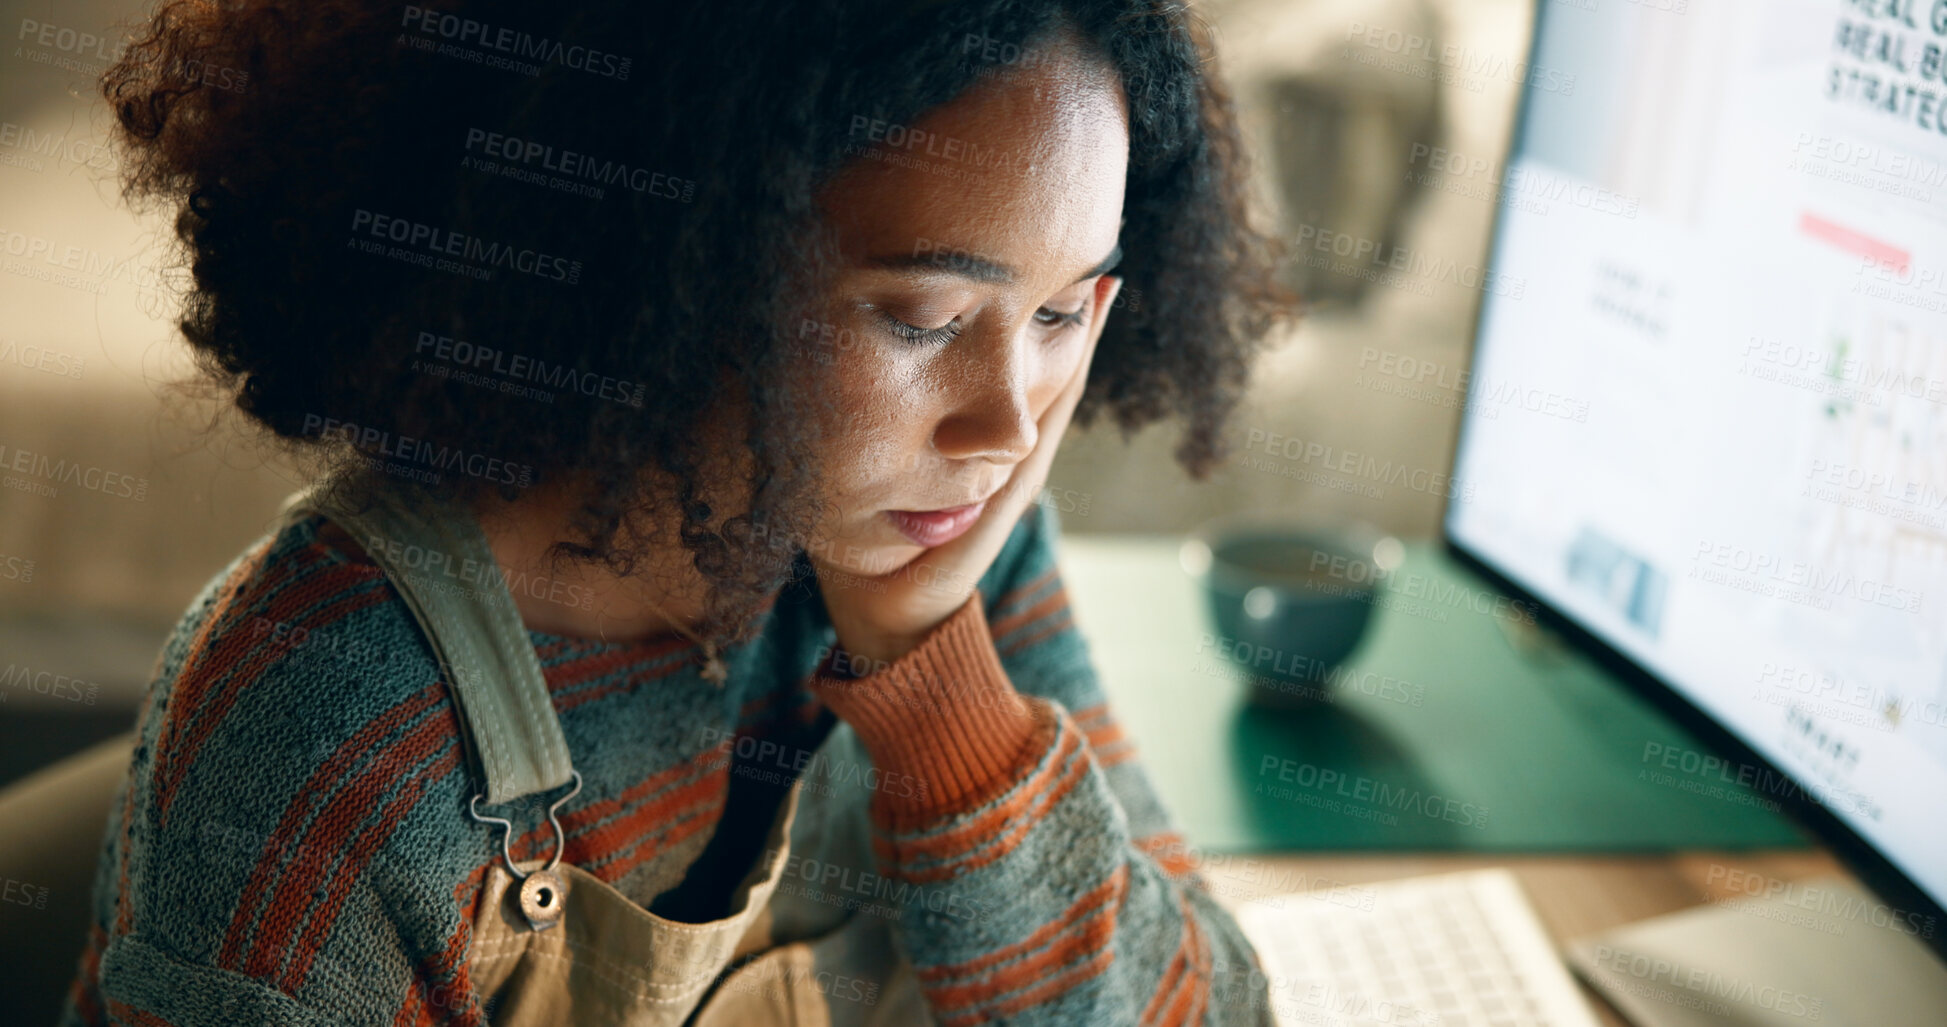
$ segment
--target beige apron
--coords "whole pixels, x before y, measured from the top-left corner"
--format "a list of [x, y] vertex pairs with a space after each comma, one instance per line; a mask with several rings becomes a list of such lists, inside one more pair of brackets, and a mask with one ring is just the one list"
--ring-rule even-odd
[[[469, 974], [497, 1026], [580, 1025], [735, 1027], [776, 1024], [842, 1027], [933, 1023], [911, 967], [894, 943], [895, 906], [860, 881], [875, 881], [866, 814], [868, 760], [848, 726], [839, 723], [779, 804], [763, 852], [740, 881], [724, 919], [686, 924], [653, 914], [604, 881], [560, 859], [559, 824], [552, 859], [495, 863], [488, 871], [469, 951]], [[463, 511], [428, 512], [382, 500], [357, 508], [342, 503], [323, 485], [295, 496], [285, 505], [286, 518], [322, 513], [364, 545], [376, 535], [388, 544], [365, 546], [404, 597], [434, 648], [456, 697], [470, 768], [484, 785], [474, 799], [474, 817], [504, 840], [519, 827], [491, 817], [491, 807], [544, 792], [556, 808], [580, 788], [530, 640], [477, 522]], [[759, 954], [719, 981], [726, 967], [754, 953]]]

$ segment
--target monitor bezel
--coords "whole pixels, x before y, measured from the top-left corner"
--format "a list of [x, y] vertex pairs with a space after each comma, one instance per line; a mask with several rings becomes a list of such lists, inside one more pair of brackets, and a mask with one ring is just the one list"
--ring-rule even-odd
[[[1772, 762], [1670, 684], [1503, 572], [1452, 534], [1452, 524], [1462, 493], [1452, 490], [1441, 516], [1439, 539], [1444, 554], [1511, 598], [1531, 604], [1537, 624], [1557, 634], [1702, 743], [1741, 764], [1776, 774], [1796, 784], [1789, 794], [1773, 797], [1800, 827], [1829, 848], [1877, 897], [1892, 908], [1931, 917], [1931, 934], [1913, 935], [1947, 963], [1947, 932], [1941, 929], [1947, 910], [1845, 821], [1811, 798], [1797, 777]], [[1531, 87], [1519, 87], [1513, 126], [1502, 162], [1502, 188], [1513, 158], [1521, 151], [1529, 126]], [[1478, 354], [1490, 304], [1484, 294], [1476, 301], [1465, 364], [1471, 369]], [[1485, 267], [1494, 268], [1498, 262], [1508, 207], [1498, 202], [1491, 218]], [[1536, 0], [1526, 52], [1527, 67], [1534, 67], [1550, 0]], [[1456, 471], [1469, 432], [1468, 404], [1462, 403], [1448, 466]]]

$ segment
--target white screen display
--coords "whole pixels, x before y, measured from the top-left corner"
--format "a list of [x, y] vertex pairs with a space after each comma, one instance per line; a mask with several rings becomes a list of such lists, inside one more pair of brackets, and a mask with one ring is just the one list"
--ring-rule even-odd
[[1935, 899], [1947, 906], [1947, 0], [1606, 0], [1602, 4], [1543, 3], [1534, 64], [1573, 73], [1572, 89], [1533, 92], [1505, 172], [1493, 272], [1526, 280], [1520, 295], [1485, 295], [1454, 479], [1471, 487], [1447, 509], [1446, 530], [1456, 542], [1660, 678], [1799, 783]]

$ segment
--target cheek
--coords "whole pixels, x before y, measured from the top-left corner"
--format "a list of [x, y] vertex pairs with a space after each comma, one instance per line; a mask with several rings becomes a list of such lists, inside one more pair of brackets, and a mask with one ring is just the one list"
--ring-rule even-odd
[[832, 380], [840, 421], [832, 435], [834, 450], [830, 455], [841, 491], [868, 493], [898, 479], [924, 449], [932, 421], [921, 398], [927, 394], [923, 377], [916, 369], [868, 353], [840, 363]]
[[1039, 347], [1026, 389], [1026, 405], [1038, 424], [1073, 378], [1085, 354], [1085, 329], [1076, 328], [1063, 332], [1059, 337], [1033, 343]]
[[1063, 333], [1059, 341], [1053, 343], [1041, 365], [1041, 371], [1035, 383], [1031, 405], [1038, 420], [1072, 381], [1085, 355], [1085, 328], [1075, 328]]

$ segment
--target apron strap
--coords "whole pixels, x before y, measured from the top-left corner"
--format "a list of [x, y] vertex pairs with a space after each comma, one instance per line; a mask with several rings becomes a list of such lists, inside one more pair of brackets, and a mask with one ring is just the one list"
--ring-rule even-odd
[[280, 515], [283, 523], [317, 512], [349, 532], [382, 568], [406, 602], [430, 643], [458, 703], [464, 745], [472, 765], [485, 783], [484, 801], [494, 805], [560, 787], [576, 776], [533, 647], [482, 529], [469, 511], [451, 504], [431, 504], [425, 509], [414, 509], [376, 489], [368, 505], [345, 506], [327, 480], [289, 497]]

